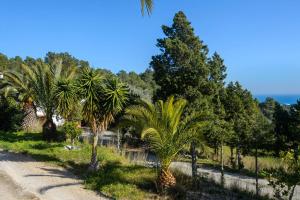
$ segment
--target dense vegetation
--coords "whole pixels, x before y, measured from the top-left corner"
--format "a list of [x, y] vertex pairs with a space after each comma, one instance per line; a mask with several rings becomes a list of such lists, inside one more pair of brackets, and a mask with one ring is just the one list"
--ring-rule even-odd
[[[92, 151], [89, 169], [99, 176], [106, 178], [105, 173], [110, 173], [106, 167], [99, 168], [98, 141], [99, 134], [113, 126], [131, 127], [144, 140], [148, 142], [149, 146], [159, 159], [160, 169], [157, 178], [157, 185], [160, 192], [176, 186], [176, 179], [169, 170], [170, 163], [183, 151], [190, 150], [192, 166], [192, 175], [196, 180], [197, 170], [197, 159], [201, 151], [207, 146], [214, 149], [223, 176], [224, 174], [225, 154], [223, 149], [229, 149], [230, 153], [228, 168], [240, 171], [245, 167], [244, 160], [245, 156], [255, 156], [255, 175], [257, 179], [260, 173], [269, 177], [275, 187], [279, 184], [287, 185], [288, 189], [293, 188], [300, 181], [297, 175], [299, 168], [298, 156], [300, 139], [300, 101], [291, 106], [284, 106], [270, 98], [261, 104], [254, 98], [251, 93], [238, 82], [225, 83], [226, 75], [226, 67], [221, 56], [216, 52], [211, 55], [207, 46], [199, 37], [195, 35], [194, 30], [183, 12], [177, 12], [171, 26], [161, 26], [165, 37], [157, 40], [157, 47], [161, 50], [160, 54], [153, 56], [150, 64], [150, 68], [140, 74], [122, 71], [116, 74], [104, 69], [92, 68], [87, 61], [77, 59], [67, 53], [57, 53], [49, 52], [44, 59], [27, 57], [23, 61], [21, 57], [9, 58], [0, 53], [0, 70], [4, 75], [4, 79], [0, 83], [1, 94], [0, 107], [1, 130], [17, 130], [21, 128], [26, 131], [35, 130], [38, 123], [42, 124], [43, 139], [49, 141], [56, 141], [62, 138], [53, 121], [53, 117], [62, 117], [70, 126], [64, 129], [73, 140], [71, 129], [76, 132], [76, 124], [84, 123], [90, 126], [93, 134], [92, 148], [84, 147]], [[258, 168], [259, 156], [268, 156], [283, 157], [288, 160], [287, 167], [283, 168], [262, 170]], [[152, 1], [141, 1], [143, 6], [147, 5], [146, 10], [151, 13]], [[41, 120], [36, 115], [36, 109], [42, 109], [45, 114], [45, 118]], [[278, 196], [294, 193], [277, 192]], [[98, 187], [100, 183], [93, 183], [91, 188]], [[122, 191], [127, 186], [118, 185]], [[257, 196], [259, 191], [257, 182]]]

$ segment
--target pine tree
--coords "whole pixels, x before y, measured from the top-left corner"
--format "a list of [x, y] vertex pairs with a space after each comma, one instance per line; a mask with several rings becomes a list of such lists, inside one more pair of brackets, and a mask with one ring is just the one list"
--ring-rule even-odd
[[300, 100], [297, 100], [297, 103], [293, 105], [292, 106], [290, 112], [290, 134], [288, 138], [289, 142], [290, 142], [294, 150], [294, 157], [295, 161], [298, 161], [299, 152], [300, 136]]
[[278, 158], [280, 155], [280, 151], [285, 150], [286, 150], [287, 146], [286, 144], [287, 142], [287, 138], [290, 134], [289, 135], [290, 130], [289, 126], [290, 122], [290, 116], [288, 110], [287, 110], [282, 106], [278, 103], [275, 103], [275, 110], [273, 116], [273, 121], [275, 136], [275, 144], [274, 146], [275, 154]]
[[166, 37], [158, 40], [157, 45], [161, 51], [161, 54], [152, 57], [152, 60], [150, 64], [154, 71], [154, 79], [160, 87], [156, 92], [155, 99], [166, 99], [173, 94], [177, 97], [183, 97], [190, 102], [192, 102], [206, 94], [210, 91], [206, 91], [208, 83], [209, 68], [207, 64], [207, 58], [208, 48], [195, 34], [190, 22], [187, 19], [184, 13], [180, 11], [175, 16], [173, 20], [173, 24], [171, 27], [165, 26], [161, 26]]

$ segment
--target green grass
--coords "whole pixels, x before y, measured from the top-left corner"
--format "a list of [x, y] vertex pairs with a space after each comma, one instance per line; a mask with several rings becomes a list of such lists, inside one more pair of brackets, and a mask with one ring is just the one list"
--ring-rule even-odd
[[[244, 167], [242, 170], [235, 169], [231, 167], [230, 160], [230, 148], [226, 146], [224, 148], [224, 170], [227, 172], [240, 174], [245, 175], [252, 177], [255, 177], [255, 160], [254, 156], [252, 156], [248, 155], [243, 157], [243, 161]], [[258, 159], [259, 172], [261, 172], [268, 169], [280, 168], [281, 167], [285, 168], [286, 166], [282, 159], [269, 155], [265, 155], [263, 156], [259, 156]], [[197, 163], [204, 167], [207, 167], [220, 170], [221, 169], [220, 160], [220, 154], [218, 160], [217, 159], [214, 154], [214, 150], [213, 149], [206, 146], [205, 148], [205, 152], [203, 157], [198, 159]], [[187, 162], [191, 162], [191, 159], [186, 158], [178, 156], [177, 160]], [[261, 174], [259, 174], [259, 177], [261, 178], [265, 177]]]
[[47, 162], [51, 164], [62, 166], [71, 170], [77, 175], [85, 180], [85, 187], [99, 192], [116, 199], [132, 200], [149, 199], [155, 196], [155, 170], [131, 164], [123, 157], [116, 153], [114, 149], [108, 148], [103, 148], [99, 147], [98, 152], [98, 156], [101, 166], [100, 171], [93, 173], [88, 173], [86, 170], [90, 160], [91, 150], [90, 145], [84, 144], [77, 144], [82, 149], [69, 151], [64, 149], [64, 146], [68, 143], [49, 143], [42, 141], [41, 134], [37, 133], [28, 133], [18, 132], [16, 133], [0, 132], [0, 148], [29, 155], [37, 160]]

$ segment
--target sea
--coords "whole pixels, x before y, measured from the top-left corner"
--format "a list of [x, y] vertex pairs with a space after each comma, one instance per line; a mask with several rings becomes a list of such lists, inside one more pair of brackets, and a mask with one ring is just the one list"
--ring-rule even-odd
[[287, 105], [291, 105], [296, 103], [298, 99], [299, 101], [300, 99], [300, 94], [298, 95], [254, 95], [254, 97], [258, 99], [259, 102], [264, 102], [267, 97], [271, 97], [281, 104]]

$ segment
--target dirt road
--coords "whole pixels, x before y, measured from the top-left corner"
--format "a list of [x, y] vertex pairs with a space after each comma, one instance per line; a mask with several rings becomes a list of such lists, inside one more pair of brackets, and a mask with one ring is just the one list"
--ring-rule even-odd
[[34, 195], [32, 193], [26, 192], [9, 177], [5, 172], [1, 171], [0, 172], [0, 199], [11, 200], [39, 200], [39, 198], [38, 198]]
[[82, 181], [71, 173], [62, 168], [54, 166], [49, 166], [49, 164], [42, 162], [38, 162], [24, 155], [6, 152], [0, 150], [0, 169], [2, 170], [0, 174], [0, 199], [11, 200], [50, 200], [101, 200], [106, 200], [107, 198], [99, 195], [92, 191], [86, 190], [83, 188]]

